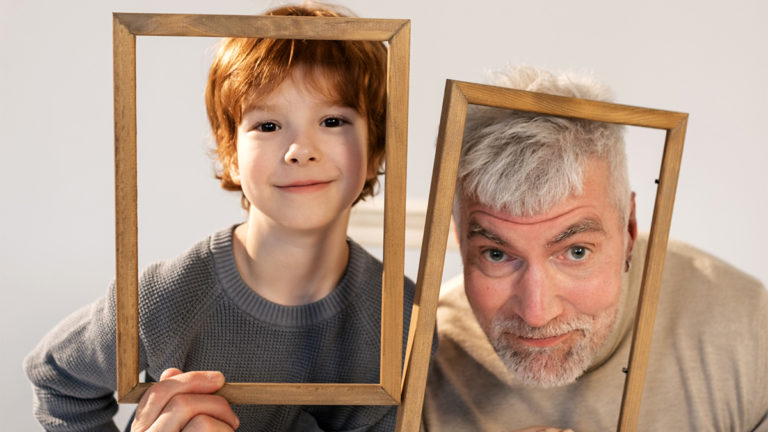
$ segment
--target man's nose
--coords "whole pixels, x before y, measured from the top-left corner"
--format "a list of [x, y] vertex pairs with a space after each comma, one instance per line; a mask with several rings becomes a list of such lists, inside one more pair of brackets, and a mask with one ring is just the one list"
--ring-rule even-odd
[[530, 327], [542, 327], [558, 316], [563, 312], [562, 305], [558, 292], [556, 277], [545, 265], [527, 265], [516, 285], [517, 313]]
[[311, 134], [304, 133], [302, 134], [298, 134], [288, 148], [284, 156], [284, 159], [287, 164], [296, 165], [303, 165], [309, 163], [316, 162], [320, 159], [320, 154], [319, 150], [315, 144], [315, 139], [309, 135]]

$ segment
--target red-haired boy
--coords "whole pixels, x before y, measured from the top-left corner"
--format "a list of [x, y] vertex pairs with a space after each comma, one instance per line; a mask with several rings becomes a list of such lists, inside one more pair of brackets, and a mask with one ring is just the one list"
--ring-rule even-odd
[[[209, 393], [228, 382], [378, 382], [382, 264], [345, 236], [352, 205], [373, 193], [384, 155], [386, 48], [379, 42], [252, 39], [225, 39], [210, 70], [206, 100], [221, 169], [218, 176], [224, 188], [242, 191], [242, 202], [248, 213], [246, 222], [214, 234], [176, 258], [149, 266], [140, 279], [140, 366], [151, 377], [162, 381], [142, 398], [134, 424], [135, 430], [146, 430], [152, 422], [157, 430], [179, 430], [198, 421], [215, 423], [224, 428], [252, 430], [392, 430], [396, 411], [391, 407], [265, 406], [233, 406]], [[25, 370], [35, 386], [35, 411], [41, 423], [49, 430], [114, 429], [115, 347], [114, 297], [110, 294], [72, 315], [51, 332], [25, 361]], [[311, 6], [273, 9], [271, 15], [337, 16], [336, 12]], [[175, 384], [189, 381], [204, 385], [208, 376], [210, 387], [184, 394], [172, 404]], [[407, 280], [405, 294], [406, 329], [413, 296], [413, 284]], [[218, 373], [193, 372], [182, 375], [181, 370], [222, 371]], [[182, 410], [176, 405], [185, 399], [190, 405]]]

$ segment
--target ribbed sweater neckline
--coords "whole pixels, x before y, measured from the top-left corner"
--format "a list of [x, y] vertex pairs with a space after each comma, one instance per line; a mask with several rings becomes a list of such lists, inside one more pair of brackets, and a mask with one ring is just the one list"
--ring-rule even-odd
[[255, 319], [274, 325], [288, 327], [305, 327], [315, 325], [332, 317], [342, 311], [350, 301], [353, 294], [352, 287], [359, 285], [359, 281], [363, 264], [362, 249], [352, 241], [348, 240], [349, 248], [349, 260], [344, 273], [339, 283], [331, 293], [319, 300], [305, 305], [291, 306], [282, 305], [272, 302], [256, 293], [244, 282], [237, 268], [234, 256], [232, 239], [235, 226], [218, 232], [210, 236], [210, 249], [213, 256], [215, 271], [223, 292], [236, 306]]

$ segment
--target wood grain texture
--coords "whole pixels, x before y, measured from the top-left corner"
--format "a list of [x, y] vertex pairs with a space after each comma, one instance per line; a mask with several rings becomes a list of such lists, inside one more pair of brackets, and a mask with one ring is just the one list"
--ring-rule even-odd
[[[379, 384], [319, 384], [261, 383], [227, 383], [216, 394], [225, 397], [231, 404], [243, 404], [320, 405], [398, 405], [396, 401]], [[124, 398], [123, 402], [138, 403], [142, 396], [154, 383], [138, 383]]]
[[387, 41], [405, 25], [409, 25], [409, 20], [387, 19], [370, 19], [346, 17], [308, 17], [274, 16], [217, 15], [159, 14], [116, 13], [113, 15], [135, 35], [150, 36], [190, 36], [213, 37], [251, 37], [283, 39], [353, 40]]
[[388, 56], [386, 138], [385, 212], [384, 217], [384, 262], [381, 337], [382, 342], [380, 376], [380, 383], [396, 401], [400, 402], [401, 386], [403, 323], [403, 299], [405, 232], [406, 174], [408, 119], [408, 98], [410, 39], [410, 25], [406, 22], [390, 40]]
[[116, 324], [117, 390], [119, 401], [138, 383], [139, 365], [138, 316], [138, 264], [137, 225], [136, 140], [136, 109], [135, 38], [117, 19], [113, 19], [114, 126], [116, 242]]
[[564, 117], [575, 118], [659, 129], [670, 129], [676, 127], [688, 114], [590, 100], [559, 96], [513, 89], [462, 82], [456, 82], [471, 104], [490, 106]]
[[628, 366], [628, 373], [624, 389], [618, 427], [621, 432], [635, 431], [637, 426], [649, 356], [665, 258], [680, 167], [687, 120], [687, 115], [677, 126], [667, 131], [658, 187], [641, 286], [635, 320], [633, 337]]
[[403, 432], [419, 430], [432, 344], [435, 326], [437, 306], [443, 269], [446, 246], [449, 233], [450, 221], [467, 107], [467, 100], [453, 81], [447, 80], [440, 123], [421, 253], [410, 333], [413, 340], [409, 345], [407, 369], [405, 374], [402, 399], [397, 418], [397, 430]]
[[217, 36], [389, 41], [387, 91], [386, 160], [384, 238], [384, 268], [382, 280], [382, 311], [380, 384], [313, 384], [245, 383], [227, 384], [220, 393], [232, 403], [285, 404], [393, 405], [398, 403], [401, 393], [405, 211], [410, 24], [409, 20], [379, 20], [352, 18], [235, 16], [152, 14], [117, 14], [113, 15], [114, 40], [115, 135], [116, 254], [117, 264], [116, 286], [117, 308], [117, 368], [118, 398], [120, 402], [136, 403], [151, 384], [139, 383], [138, 288], [136, 133], [136, 82], [135, 35], [162, 36]]

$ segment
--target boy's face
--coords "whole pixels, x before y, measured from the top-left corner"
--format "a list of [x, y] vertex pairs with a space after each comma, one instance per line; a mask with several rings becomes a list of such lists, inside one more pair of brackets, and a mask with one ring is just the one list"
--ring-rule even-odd
[[251, 204], [249, 211], [252, 216], [263, 215], [266, 219], [288, 228], [303, 230], [323, 229], [342, 222], [346, 231], [346, 215], [363, 188], [365, 180], [376, 174], [368, 172], [367, 122], [365, 117], [352, 108], [335, 103], [307, 84], [302, 70], [297, 70], [272, 92], [247, 109], [238, 128], [237, 141], [238, 167], [230, 167], [233, 179], [241, 186], [244, 194]]

